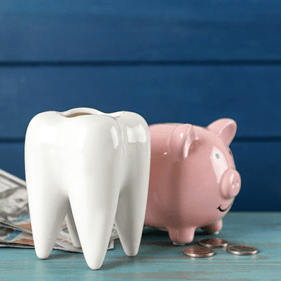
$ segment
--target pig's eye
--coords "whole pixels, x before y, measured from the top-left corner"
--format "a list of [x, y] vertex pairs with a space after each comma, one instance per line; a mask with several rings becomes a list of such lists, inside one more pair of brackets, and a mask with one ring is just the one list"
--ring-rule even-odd
[[220, 157], [219, 153], [215, 153], [215, 157], [218, 159], [220, 159]]
[[229, 150], [229, 153], [232, 157], [232, 153], [231, 150]]

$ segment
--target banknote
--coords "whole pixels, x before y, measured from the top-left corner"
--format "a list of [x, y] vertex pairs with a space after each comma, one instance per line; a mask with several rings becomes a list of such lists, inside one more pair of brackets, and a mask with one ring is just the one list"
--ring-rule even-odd
[[[7, 235], [5, 242], [0, 236], [0, 243], [12, 243], [22, 245], [19, 241], [23, 238], [25, 242], [29, 242], [31, 234], [32, 245], [33, 245], [31, 224], [28, 205], [28, 201], [26, 185], [26, 182], [5, 171], [0, 169], [0, 225], [9, 230], [14, 230], [13, 234]], [[71, 241], [70, 235], [65, 221], [64, 221], [58, 236], [55, 247], [68, 251], [81, 252], [82, 250], [74, 247]], [[114, 240], [118, 238], [116, 227], [114, 224], [110, 239], [108, 249], [114, 249]], [[16, 240], [13, 241], [13, 236]]]
[[[32, 234], [31, 226], [30, 217], [29, 215], [26, 215], [15, 220], [2, 222], [1, 224], [19, 231], [21, 231], [28, 234]], [[66, 248], [70, 248], [73, 250], [72, 248], [74, 247], [71, 240], [70, 235], [68, 232], [67, 225], [66, 227], [66, 222], [63, 222], [62, 227], [58, 235], [57, 242], [56, 240], [56, 245], [59, 245]], [[77, 251], [80, 252], [79, 248]]]
[[2, 243], [9, 244], [7, 243], [15, 244], [31, 246], [34, 246], [32, 236], [33, 235], [29, 233], [25, 233], [21, 231], [13, 229], [8, 227], [0, 226], [0, 242]]
[[[81, 252], [81, 249], [78, 249], [73, 246], [69, 232], [65, 221], [63, 223], [56, 242], [56, 246], [59, 246], [64, 248], [67, 250], [75, 252]], [[16, 219], [12, 221], [7, 221], [0, 223], [4, 226], [27, 233], [32, 234], [31, 226], [30, 217], [31, 216], [27, 215]], [[115, 224], [112, 229], [111, 237], [110, 238], [109, 245], [108, 249], [113, 249], [114, 247], [114, 240], [118, 238], [117, 230], [116, 229]]]
[[27, 194], [26, 185], [24, 181], [0, 169], [0, 222], [8, 222], [12, 221], [29, 214]]
[[18, 248], [29, 249], [33, 249], [34, 247], [30, 245], [23, 245], [15, 243], [8, 243], [0, 241], [0, 248]]
[[[1, 247], [8, 247], [29, 248], [34, 248], [34, 244], [32, 234], [30, 233], [26, 233], [22, 231], [14, 229], [8, 227], [0, 226], [0, 241]], [[72, 246], [72, 247], [68, 245], [66, 246], [65, 247], [63, 243], [56, 243], [54, 249], [73, 252], [81, 252], [82, 254], [82, 249], [76, 248]], [[112, 249], [114, 248], [113, 239], [109, 244], [108, 249]]]

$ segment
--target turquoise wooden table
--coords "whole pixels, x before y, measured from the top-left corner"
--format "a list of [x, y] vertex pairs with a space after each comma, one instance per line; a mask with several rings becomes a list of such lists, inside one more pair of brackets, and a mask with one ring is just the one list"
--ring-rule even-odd
[[[88, 268], [82, 254], [63, 252], [55, 249], [48, 260], [41, 260], [37, 258], [33, 249], [22, 249], [0, 248], [0, 281], [13, 280], [121, 280], [127, 279], [152, 280], [281, 280], [281, 213], [238, 213], [232, 212], [227, 215], [224, 221], [224, 228], [218, 236], [231, 242], [251, 245], [259, 248], [259, 253], [255, 256], [237, 256], [229, 254], [223, 249], [215, 249], [216, 255], [206, 259], [191, 259], [183, 255], [182, 250], [190, 245], [182, 246], [172, 246], [167, 233], [145, 227], [139, 254], [133, 258], [125, 256], [120, 243], [116, 242], [115, 249], [108, 251], [102, 268], [97, 271], [93, 271]], [[213, 237], [197, 230], [194, 242], [207, 237]]]

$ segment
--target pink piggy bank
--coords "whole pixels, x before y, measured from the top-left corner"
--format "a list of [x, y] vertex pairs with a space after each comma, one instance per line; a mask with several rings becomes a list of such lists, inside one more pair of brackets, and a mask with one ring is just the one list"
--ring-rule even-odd
[[210, 233], [218, 233], [222, 228], [222, 219], [227, 213], [231, 207], [235, 197], [239, 192], [241, 184], [241, 178], [235, 167], [234, 160], [229, 146], [235, 135], [237, 126], [234, 120], [228, 119], [219, 119], [205, 128], [188, 124], [158, 124], [150, 126], [151, 142], [151, 165], [149, 189], [146, 214], [145, 225], [168, 230], [170, 239], [176, 244], [182, 244], [192, 242], [196, 228], [200, 228]]

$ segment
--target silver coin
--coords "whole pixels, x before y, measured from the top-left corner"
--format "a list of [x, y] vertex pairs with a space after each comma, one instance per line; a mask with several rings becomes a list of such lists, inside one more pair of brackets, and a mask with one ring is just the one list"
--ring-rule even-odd
[[214, 255], [215, 253], [212, 249], [204, 247], [188, 247], [190, 248], [185, 248], [183, 251], [183, 253], [187, 256], [195, 258], [201, 258], [210, 257]]
[[198, 241], [198, 245], [199, 244], [206, 247], [211, 248], [223, 248], [227, 247], [229, 243], [225, 240], [218, 238], [210, 238], [206, 239], [202, 239]]
[[258, 253], [258, 249], [252, 246], [244, 245], [229, 245], [226, 249], [227, 252], [231, 254], [238, 255], [256, 255]]

